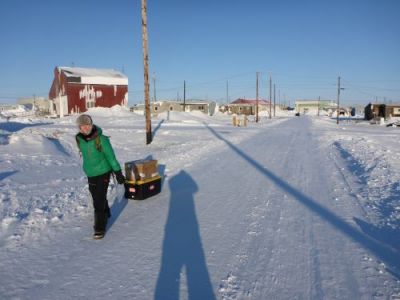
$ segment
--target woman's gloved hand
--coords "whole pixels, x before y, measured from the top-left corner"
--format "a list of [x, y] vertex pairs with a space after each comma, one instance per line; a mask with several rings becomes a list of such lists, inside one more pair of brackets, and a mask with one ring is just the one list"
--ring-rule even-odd
[[121, 170], [114, 172], [116, 177], [116, 179], [118, 183], [119, 184], [123, 184], [125, 183], [125, 179], [124, 175], [123, 175]]

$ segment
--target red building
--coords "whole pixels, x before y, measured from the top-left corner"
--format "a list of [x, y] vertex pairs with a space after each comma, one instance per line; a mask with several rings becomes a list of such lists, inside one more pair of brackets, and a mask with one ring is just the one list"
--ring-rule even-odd
[[97, 69], [73, 67], [56, 67], [54, 71], [54, 79], [49, 94], [49, 98], [53, 103], [53, 109], [58, 115], [62, 116], [66, 114], [79, 113], [85, 112], [92, 107], [111, 107], [115, 105], [127, 106], [128, 100], [128, 78], [120, 72], [109, 69]]

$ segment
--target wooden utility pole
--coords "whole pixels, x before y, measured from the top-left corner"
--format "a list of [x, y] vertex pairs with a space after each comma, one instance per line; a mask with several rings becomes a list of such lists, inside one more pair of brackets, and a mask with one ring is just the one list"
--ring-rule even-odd
[[150, 113], [150, 105], [149, 76], [148, 53], [148, 43], [147, 20], [147, 0], [142, 0], [141, 4], [142, 4], [141, 10], [142, 16], [142, 38], [143, 52], [144, 74], [144, 85], [145, 107], [146, 131], [146, 144], [150, 144], [152, 141], [151, 118]]
[[63, 108], [64, 108], [62, 96], [61, 97], [62, 93], [61, 76], [61, 68], [58, 68], [58, 89], [59, 107], [59, 114], [60, 118], [62, 118], [64, 117], [64, 113]]
[[269, 103], [270, 101], [269, 106], [269, 117], [271, 120], [272, 116], [272, 108], [271, 110], [272, 106], [272, 78], [270, 74], [269, 85]]
[[273, 97], [274, 101], [273, 114], [275, 118], [276, 115], [276, 87], [274, 83], [274, 92]]
[[256, 121], [258, 124], [259, 118], [259, 72], [256, 72]]
[[280, 92], [280, 88], [278, 91], [278, 105], [282, 108], [283, 107], [281, 101]]
[[184, 89], [183, 104], [183, 110], [185, 113], [186, 109], [186, 84], [184, 79]]
[[229, 102], [229, 91], [228, 80], [226, 83], [226, 99], [228, 105]]
[[153, 96], [154, 94], [153, 98], [153, 102], [154, 102], [158, 101], [156, 99], [156, 75], [154, 71], [153, 76]]
[[338, 78], [338, 83], [337, 98], [337, 124], [339, 124], [339, 120], [340, 108], [340, 89], [341, 91], [340, 84], [340, 75]]

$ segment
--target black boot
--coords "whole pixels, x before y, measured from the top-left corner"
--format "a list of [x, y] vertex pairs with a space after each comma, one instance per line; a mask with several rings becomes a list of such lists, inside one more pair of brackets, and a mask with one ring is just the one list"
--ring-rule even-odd
[[102, 236], [98, 238], [103, 238], [106, 230], [107, 220], [107, 214], [104, 212], [95, 212], [94, 225], [94, 232], [95, 230], [94, 236]]
[[95, 231], [94, 235], [93, 233], [93, 238], [96, 239], [102, 239], [104, 237], [105, 233], [106, 232], [99, 232], [101, 231], [97, 232]]

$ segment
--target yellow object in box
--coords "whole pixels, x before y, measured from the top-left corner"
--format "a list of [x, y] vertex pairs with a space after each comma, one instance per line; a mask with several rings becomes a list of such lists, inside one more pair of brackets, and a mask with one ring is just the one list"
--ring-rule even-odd
[[141, 181], [149, 179], [158, 176], [157, 161], [158, 160], [149, 159], [145, 160], [137, 160], [125, 163], [125, 176], [127, 181]]

